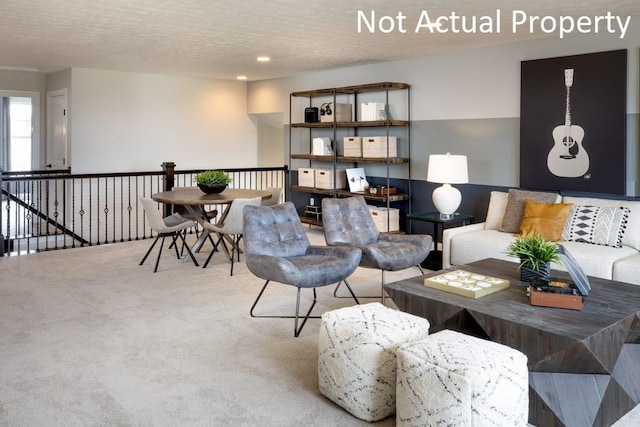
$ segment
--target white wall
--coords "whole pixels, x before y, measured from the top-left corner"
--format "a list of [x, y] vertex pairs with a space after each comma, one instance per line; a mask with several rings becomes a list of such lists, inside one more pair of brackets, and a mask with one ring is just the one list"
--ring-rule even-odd
[[412, 120], [461, 119], [519, 117], [520, 101], [520, 61], [628, 48], [628, 113], [640, 112], [638, 88], [638, 48], [640, 44], [640, 25], [629, 29], [625, 39], [621, 40], [616, 36], [604, 35], [584, 35], [569, 37], [563, 40], [553, 37], [457, 52], [439, 54], [404, 60], [310, 73], [279, 79], [250, 82], [248, 88], [248, 110], [250, 114], [285, 112], [285, 123], [289, 123], [289, 92], [381, 81], [397, 81], [410, 83], [412, 87]]
[[255, 167], [257, 159], [256, 129], [247, 114], [246, 95], [246, 84], [242, 82], [199, 79], [138, 73], [72, 68], [72, 88], [69, 107], [72, 115], [71, 161], [73, 173], [157, 170], [164, 161], [174, 161], [179, 169], [238, 167]]
[[[609, 34], [572, 36], [562, 40], [552, 37], [470, 50], [453, 52], [396, 61], [302, 74], [286, 78], [252, 82], [248, 86], [248, 113], [255, 114], [280, 111], [284, 112], [284, 124], [289, 124], [289, 96], [290, 92], [384, 81], [395, 81], [408, 83], [412, 86], [411, 119], [414, 124], [411, 138], [412, 178], [424, 181], [426, 174], [426, 158], [430, 154], [448, 151], [471, 155], [477, 159], [482, 155], [482, 161], [470, 165], [470, 175], [478, 185], [519, 186], [519, 149], [520, 73], [521, 61], [622, 49], [628, 49], [627, 114], [629, 119], [627, 146], [627, 179], [629, 183], [640, 181], [638, 132], [634, 124], [640, 111], [639, 66], [640, 26], [631, 27], [623, 40]], [[303, 107], [296, 98], [292, 107], [293, 122], [303, 122]], [[465, 129], [471, 125], [474, 135], [464, 134]], [[448, 134], [448, 139], [432, 138]], [[481, 136], [478, 129], [484, 132]]]

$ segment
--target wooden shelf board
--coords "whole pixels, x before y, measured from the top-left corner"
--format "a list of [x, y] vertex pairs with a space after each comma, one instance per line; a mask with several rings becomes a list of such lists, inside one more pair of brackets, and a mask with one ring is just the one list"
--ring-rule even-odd
[[396, 127], [407, 126], [410, 122], [406, 120], [379, 120], [375, 121], [359, 121], [335, 122], [315, 122], [293, 123], [289, 125], [294, 128], [330, 128], [334, 126], [341, 128], [345, 128], [350, 127], [350, 128], [367, 127], [387, 127], [385, 126]]
[[[337, 156], [336, 161], [345, 163], [387, 163], [396, 164], [407, 163], [410, 159], [402, 157], [378, 158], [350, 157], [341, 156]], [[295, 159], [313, 160], [322, 161], [333, 162], [334, 158], [332, 155], [328, 155], [298, 154], [292, 154], [290, 158]]]
[[338, 94], [351, 94], [374, 91], [382, 91], [387, 89], [392, 90], [401, 90], [410, 88], [410, 85], [405, 83], [391, 82], [380, 82], [374, 83], [360, 85], [321, 89], [295, 92], [291, 93], [291, 96], [298, 97], [309, 97]]

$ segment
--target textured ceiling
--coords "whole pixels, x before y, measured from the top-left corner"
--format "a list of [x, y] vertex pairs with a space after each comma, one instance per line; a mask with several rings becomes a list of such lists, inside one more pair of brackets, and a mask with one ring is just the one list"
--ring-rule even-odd
[[[440, 52], [509, 42], [537, 37], [558, 37], [537, 32], [531, 34], [523, 27], [514, 35], [511, 30], [511, 11], [524, 10], [528, 15], [553, 16], [603, 15], [608, 11], [619, 15], [640, 17], [640, 2], [636, 0], [535, 0], [425, 0], [421, 1], [391, 0], [234, 0], [0, 0], [0, 68], [35, 69], [46, 72], [71, 67], [81, 67], [231, 79], [240, 74], [247, 75], [250, 81], [358, 64], [388, 61]], [[460, 16], [495, 16], [498, 7], [502, 13], [500, 34], [442, 34], [431, 34], [426, 29], [417, 34], [413, 31], [422, 11], [426, 10], [431, 18], [456, 12]], [[357, 34], [357, 10], [375, 11], [376, 16], [404, 14], [406, 34], [396, 31], [386, 34]], [[264, 64], [255, 62], [258, 55], [269, 55], [273, 61]]]

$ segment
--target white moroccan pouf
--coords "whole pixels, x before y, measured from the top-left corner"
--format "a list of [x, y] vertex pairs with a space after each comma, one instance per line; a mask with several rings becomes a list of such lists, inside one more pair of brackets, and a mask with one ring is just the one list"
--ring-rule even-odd
[[368, 421], [378, 421], [395, 413], [396, 371], [396, 350], [399, 345], [405, 342], [427, 336], [430, 324], [426, 319], [386, 307], [379, 303], [371, 303], [336, 310], [324, 313], [322, 317], [319, 341], [319, 363], [318, 368], [320, 392], [358, 418]]
[[520, 352], [504, 345], [448, 330], [444, 330], [422, 339], [406, 343], [398, 348], [397, 355], [398, 368], [397, 377], [397, 405], [396, 426], [527, 426], [529, 405], [527, 357]]

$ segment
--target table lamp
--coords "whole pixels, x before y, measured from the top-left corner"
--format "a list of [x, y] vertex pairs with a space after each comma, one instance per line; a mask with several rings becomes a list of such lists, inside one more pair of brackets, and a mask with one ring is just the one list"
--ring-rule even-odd
[[429, 155], [427, 178], [428, 182], [440, 183], [444, 185], [435, 189], [432, 195], [433, 204], [440, 214], [440, 219], [451, 219], [460, 205], [462, 198], [461, 194], [459, 190], [451, 186], [451, 184], [457, 184], [468, 183], [468, 178], [467, 157], [464, 155], [452, 155], [448, 153], [445, 155]]

